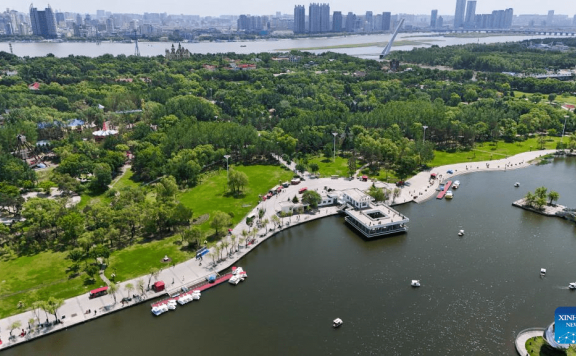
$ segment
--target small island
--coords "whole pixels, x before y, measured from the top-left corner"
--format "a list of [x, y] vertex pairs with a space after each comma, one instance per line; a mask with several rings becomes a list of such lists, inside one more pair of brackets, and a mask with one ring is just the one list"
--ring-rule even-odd
[[525, 197], [512, 203], [512, 205], [520, 208], [538, 213], [543, 215], [561, 217], [571, 221], [576, 221], [576, 209], [572, 209], [558, 204], [554, 204], [560, 197], [559, 193], [555, 191], [550, 191], [549, 193], [546, 187], [540, 187], [536, 189], [534, 193], [528, 192]]

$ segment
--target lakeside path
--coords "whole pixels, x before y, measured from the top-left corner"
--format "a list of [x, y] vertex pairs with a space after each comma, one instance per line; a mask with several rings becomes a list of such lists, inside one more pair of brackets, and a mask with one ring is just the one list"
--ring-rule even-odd
[[526, 343], [530, 338], [543, 336], [546, 329], [544, 328], [529, 328], [531, 329], [526, 329], [518, 333], [518, 334], [515, 340], [515, 346], [517, 351], [520, 356], [529, 355], [526, 347]]
[[[133, 305], [134, 301], [124, 306], [120, 302], [116, 303], [111, 295], [90, 299], [87, 293], [66, 300], [58, 312], [61, 324], [29, 330], [27, 322], [31, 319], [38, 319], [32, 310], [0, 320], [0, 339], [4, 342], [0, 346], [0, 350], [97, 318]], [[183, 286], [189, 286], [204, 280], [209, 274], [226, 270], [268, 238], [287, 228], [313, 220], [337, 214], [337, 207], [333, 206], [321, 209], [314, 214], [303, 214], [281, 219], [283, 225], [271, 231], [259, 230], [258, 234], [263, 236], [256, 238], [256, 242], [246, 247], [242, 246], [227, 258], [214, 265], [209, 260], [207, 256], [202, 265], [194, 259], [172, 266], [167, 265], [160, 273], [157, 280], [165, 281], [167, 291], [175, 291]], [[554, 150], [521, 153], [515, 156], [499, 160], [484, 162], [462, 163], [433, 168], [430, 172], [422, 172], [410, 179], [411, 186], [402, 188], [399, 197], [388, 204], [395, 205], [414, 201], [418, 203], [431, 198], [436, 193], [435, 187], [441, 179], [446, 179], [462, 174], [475, 172], [513, 169], [527, 167], [531, 161], [543, 155], [554, 152]], [[311, 180], [305, 171], [306, 180], [300, 184], [288, 187], [279, 194], [264, 202], [259, 202], [248, 215], [257, 215], [259, 208], [265, 209], [266, 213], [263, 219], [269, 219], [281, 208], [279, 203], [300, 195], [297, 191], [304, 187], [322, 193], [326, 187], [336, 190], [355, 188], [366, 190], [374, 183], [357, 180], [321, 178]], [[138, 278], [144, 280], [146, 286], [157, 279], [145, 275], [131, 280], [118, 282], [119, 290], [115, 297], [118, 301], [133, 294], [140, 294], [135, 290], [130, 293], [124, 288], [128, 282], [136, 287]], [[165, 295], [165, 292], [156, 293], [151, 290], [145, 293], [138, 302], [142, 303]], [[19, 335], [22, 329], [27, 331], [26, 336], [9, 338], [11, 324], [19, 320], [23, 326], [14, 330], [13, 335]], [[251, 231], [244, 218], [241, 223], [234, 227], [232, 233], [238, 237], [243, 230]], [[38, 315], [41, 322], [54, 320], [54, 316], [40, 311]], [[443, 176], [436, 180], [432, 186], [428, 183], [431, 171]], [[393, 188], [392, 184], [377, 182], [375, 186]], [[448, 169], [453, 169], [455, 174], [449, 175], [445, 174]], [[274, 226], [270, 223], [265, 227], [271, 230]], [[159, 261], [165, 256], [158, 256]]]

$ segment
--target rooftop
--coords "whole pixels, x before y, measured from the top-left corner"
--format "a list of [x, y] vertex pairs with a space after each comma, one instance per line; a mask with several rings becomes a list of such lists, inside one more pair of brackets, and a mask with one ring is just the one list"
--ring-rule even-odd
[[362, 210], [347, 209], [345, 213], [367, 227], [380, 227], [392, 224], [405, 223], [409, 222], [409, 219], [405, 216], [397, 211], [385, 205], [377, 205], [371, 204], [370, 208]]

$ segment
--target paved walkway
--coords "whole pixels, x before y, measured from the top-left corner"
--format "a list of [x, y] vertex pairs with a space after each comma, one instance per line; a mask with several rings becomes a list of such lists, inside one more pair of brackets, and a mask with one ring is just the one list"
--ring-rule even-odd
[[544, 328], [529, 328], [531, 329], [526, 329], [520, 332], [519, 333], [516, 338], [515, 341], [516, 350], [520, 356], [529, 356], [528, 352], [525, 346], [527, 340], [534, 337], [543, 336], [543, 334], [546, 329]]
[[[63, 322], [54, 326], [34, 328], [24, 337], [8, 338], [11, 324], [16, 321], [20, 321], [24, 329], [28, 330], [28, 320], [35, 319], [44, 322], [55, 319], [53, 315], [46, 315], [43, 311], [29, 311], [0, 320], [0, 338], [3, 342], [0, 349], [26, 341], [32, 338], [67, 328], [75, 324], [81, 323], [120, 310], [128, 305], [114, 302], [112, 295], [91, 299], [85, 294], [67, 300], [57, 313]], [[206, 254], [203, 261], [189, 260], [174, 266], [167, 265], [160, 273], [157, 279], [165, 282], [167, 290], [175, 290], [204, 280], [207, 275], [227, 269], [269, 237], [286, 228], [337, 213], [337, 207], [322, 208], [315, 214], [303, 214], [281, 219], [282, 226], [270, 231], [274, 226], [270, 223], [257, 233], [265, 236], [256, 239], [256, 243], [246, 247], [242, 246], [227, 258], [215, 264], [210, 263]], [[264, 202], [259, 202], [249, 214], [257, 215], [260, 208], [264, 209], [266, 213], [263, 219], [270, 219], [281, 208], [279, 203], [300, 195], [297, 191], [303, 187], [322, 193], [328, 188], [339, 190], [351, 188], [367, 189], [374, 183], [357, 180], [321, 178], [322, 179], [310, 179], [310, 175], [305, 173], [305, 181], [298, 185], [291, 186]], [[481, 171], [513, 169], [527, 166], [529, 161], [539, 156], [554, 151], [540, 151], [526, 153], [503, 160], [465, 164], [458, 164], [436, 168], [431, 171], [443, 174], [449, 169], [454, 169], [455, 175]], [[411, 186], [401, 189], [401, 193], [392, 205], [413, 201], [421, 202], [435, 194], [434, 186], [429, 183], [430, 172], [423, 172], [410, 179]], [[121, 282], [115, 300], [141, 293], [135, 289], [128, 291], [125, 286], [130, 283], [135, 287], [141, 278], [147, 287], [156, 280], [149, 275]], [[243, 230], [251, 231], [244, 218], [231, 232], [240, 237]], [[136, 301], [141, 302], [165, 295], [148, 290]], [[378, 182], [377, 186], [393, 188], [390, 184]], [[13, 334], [20, 334], [19, 330], [14, 330]], [[158, 256], [159, 260], [165, 256]]]

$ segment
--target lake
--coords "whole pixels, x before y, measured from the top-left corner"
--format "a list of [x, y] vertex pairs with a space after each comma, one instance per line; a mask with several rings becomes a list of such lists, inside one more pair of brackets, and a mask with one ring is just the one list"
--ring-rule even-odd
[[[383, 43], [388, 42], [391, 36], [390, 34], [382, 34], [378, 35], [354, 35], [335, 37], [322, 37], [291, 39], [235, 42], [215, 42], [183, 43], [182, 45], [193, 53], [222, 53], [233, 52], [245, 54], [267, 52], [277, 52], [282, 49], [301, 48], [311, 48], [323, 46], [334, 46], [351, 44], [374, 43]], [[21, 56], [44, 56], [51, 53], [58, 57], [65, 57], [71, 55], [77, 55], [93, 57], [105, 54], [120, 55], [133, 55], [135, 51], [135, 45], [131, 43], [119, 43], [103, 42], [99, 45], [93, 42], [89, 43], [76, 42], [52, 43], [47, 42], [25, 43], [12, 42], [14, 54]], [[429, 41], [429, 44], [401, 46], [395, 46], [392, 50], [410, 50], [416, 47], [428, 47], [432, 45], [444, 46], [471, 43], [487, 43], [508, 42], [551, 37], [556, 36], [509, 36], [497, 35], [485, 37], [446, 37], [425, 33], [418, 34], [410, 33], [402, 33], [397, 36], [396, 42], [404, 40], [415, 41]], [[370, 46], [364, 47], [331, 49], [331, 51], [369, 59], [377, 59], [382, 51], [384, 46]], [[173, 44], [169, 42], [139, 42], [140, 55], [148, 56], [164, 55], [166, 50]], [[9, 42], [0, 42], [0, 51], [10, 52]], [[309, 52], [321, 53], [328, 50], [314, 50]]]
[[[574, 305], [576, 293], [566, 287], [575, 280], [576, 224], [561, 219], [543, 216], [510, 206], [513, 202], [541, 185], [559, 192], [561, 204], [576, 207], [576, 191], [573, 187], [576, 170], [576, 159], [560, 157], [551, 164], [504, 172], [475, 173], [458, 177], [461, 183], [452, 201], [432, 199], [424, 203], [399, 206], [398, 210], [410, 217], [409, 232], [376, 240], [366, 240], [345, 224], [342, 217], [329, 217], [292, 228], [272, 237], [239, 262], [250, 277], [238, 286], [224, 284], [204, 293], [201, 299], [158, 317], [151, 316], [149, 304], [143, 304], [2, 352], [3, 356], [28, 355], [157, 355], [161, 354], [246, 355], [365, 355], [369, 354], [386, 355], [516, 355], [513, 341], [517, 332], [528, 327], [546, 326], [553, 321], [556, 307]], [[336, 317], [344, 319], [344, 325], [338, 329], [332, 329], [331, 322]], [[411, 288], [411, 279], [420, 279], [423, 287]], [[539, 275], [540, 268], [548, 268], [545, 278]], [[467, 231], [464, 237], [456, 236], [459, 229]], [[520, 188], [512, 187], [515, 181], [522, 183]]]

